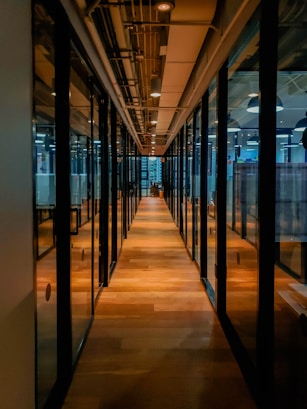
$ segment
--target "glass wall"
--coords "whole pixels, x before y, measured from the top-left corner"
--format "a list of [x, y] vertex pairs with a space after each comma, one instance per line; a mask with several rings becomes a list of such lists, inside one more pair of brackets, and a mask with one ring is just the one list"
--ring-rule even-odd
[[182, 217], [182, 229], [181, 233], [185, 244], [187, 240], [187, 208], [186, 204], [187, 190], [187, 182], [188, 184], [187, 177], [187, 146], [186, 125], [182, 128], [181, 134], [181, 138], [180, 142], [182, 151], [182, 170], [181, 168], [182, 176], [182, 187], [181, 204], [180, 202]]
[[209, 111], [208, 114], [208, 122], [209, 126], [208, 133], [207, 160], [207, 175], [206, 173], [207, 181], [207, 280], [211, 289], [215, 290], [215, 276], [216, 254], [216, 176], [217, 178], [216, 169], [216, 138], [217, 132], [216, 128], [217, 124], [217, 101], [216, 94], [217, 90], [216, 85], [216, 79], [214, 78], [209, 86], [208, 99], [209, 99], [208, 106]]
[[[129, 230], [133, 219], [133, 212], [132, 201], [133, 199], [134, 189], [132, 177], [132, 164], [134, 152], [133, 145], [131, 138], [128, 138], [127, 145], [127, 158], [128, 164], [127, 162], [128, 178], [128, 228]], [[141, 182], [143, 179], [143, 168], [141, 171]]]
[[306, 131], [307, 121], [306, 116], [307, 64], [306, 36], [307, 32], [306, 23], [307, 5], [303, 2], [295, 1], [291, 5], [285, 1], [279, 1], [279, 42], [278, 55], [277, 104], [281, 105], [276, 120], [276, 217], [275, 221], [276, 231], [276, 252], [277, 264], [275, 270], [275, 322], [276, 344], [275, 374], [276, 382], [276, 407], [287, 408], [285, 407], [302, 408], [306, 406], [307, 398], [306, 384], [307, 374], [307, 346], [306, 337], [307, 331], [306, 296], [307, 258], [306, 254], [307, 230], [306, 214], [307, 208], [307, 158]]
[[258, 277], [257, 268], [257, 247], [255, 239], [257, 235], [257, 216], [258, 134], [258, 123], [259, 109], [249, 109], [253, 98], [257, 98], [259, 83], [259, 66], [258, 49], [259, 37], [258, 16], [257, 12], [243, 31], [237, 43], [230, 53], [228, 67], [228, 108], [227, 131], [227, 168], [226, 191], [226, 212], [227, 290], [227, 313], [252, 361], [256, 363], [256, 346]]
[[92, 137], [92, 146], [93, 158], [92, 162], [93, 188], [93, 198], [94, 200], [92, 204], [93, 208], [93, 233], [94, 261], [93, 270], [94, 268], [93, 281], [94, 295], [96, 299], [102, 283], [100, 260], [100, 223], [101, 197], [101, 143], [98, 124], [99, 124], [99, 108], [98, 103], [100, 95], [97, 89], [93, 85], [92, 92], [91, 133]]
[[194, 257], [198, 265], [200, 264], [200, 242], [201, 238], [200, 231], [200, 225], [201, 221], [200, 212], [200, 185], [201, 181], [200, 177], [201, 173], [201, 110], [202, 109], [198, 108], [195, 114], [195, 119], [194, 130], [195, 134], [194, 141], [194, 195]]
[[186, 242], [187, 248], [193, 257], [193, 196], [193, 166], [194, 144], [194, 122], [192, 117], [188, 122], [186, 126]]
[[92, 127], [97, 127], [94, 122], [93, 109], [91, 105], [92, 85], [89, 70], [72, 43], [71, 49], [70, 86], [70, 125], [71, 131], [70, 138], [71, 182], [71, 296], [72, 326], [73, 357], [75, 361], [92, 316], [92, 254], [93, 250], [92, 231], [93, 227], [92, 218], [92, 194], [93, 146]]
[[117, 117], [116, 126], [116, 140], [115, 144], [116, 148], [117, 166], [117, 172], [116, 170], [117, 180], [117, 258], [122, 247], [123, 235], [123, 176], [123, 145], [122, 130], [121, 123], [119, 117]]
[[112, 147], [112, 133], [111, 110], [112, 103], [109, 99], [107, 119], [108, 123], [107, 130], [107, 135], [103, 136], [107, 138], [108, 160], [108, 199], [107, 197], [108, 205], [108, 262], [108, 271], [110, 272], [112, 268], [113, 261], [112, 256], [113, 234], [112, 227], [112, 205], [113, 201], [112, 194], [112, 171], [113, 165], [112, 156], [113, 152]]
[[[135, 203], [135, 199], [137, 192], [138, 184], [137, 186], [136, 173], [137, 160], [136, 158], [135, 145], [132, 139], [133, 138], [129, 138], [127, 147], [128, 165], [128, 184], [129, 188], [128, 195], [129, 193], [128, 208], [128, 228], [130, 228], [136, 210]], [[148, 176], [147, 170], [147, 166], [144, 170], [143, 164], [140, 160], [140, 168], [141, 178], [140, 182], [142, 195], [143, 193], [143, 187], [144, 173], [146, 173], [146, 181]]]
[[173, 142], [173, 192], [172, 190], [173, 196], [173, 210], [172, 214], [175, 222], [178, 227], [179, 223], [179, 206], [178, 208], [179, 200], [178, 194], [179, 190], [179, 174], [178, 170], [179, 158], [179, 151], [178, 136]]
[[57, 292], [55, 233], [54, 229], [56, 200], [55, 193], [55, 183], [56, 171], [55, 162], [56, 152], [54, 79], [55, 75], [54, 64], [54, 22], [43, 6], [36, 4], [34, 10], [34, 64], [35, 68], [34, 101], [33, 155], [33, 165], [35, 198], [34, 227], [36, 246], [36, 383], [37, 387], [36, 394], [37, 408], [43, 407], [56, 381], [57, 375]]

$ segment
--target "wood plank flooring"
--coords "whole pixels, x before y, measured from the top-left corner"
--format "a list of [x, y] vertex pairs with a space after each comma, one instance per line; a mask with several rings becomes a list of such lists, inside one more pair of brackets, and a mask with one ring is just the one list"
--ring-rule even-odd
[[108, 288], [104, 288], [99, 298], [92, 327], [78, 363], [71, 386], [63, 406], [64, 409], [221, 409], [225, 408], [252, 409], [256, 407], [200, 280], [198, 269], [190, 258], [164, 201], [157, 197], [147, 197], [142, 199], [136, 216], [133, 222]]

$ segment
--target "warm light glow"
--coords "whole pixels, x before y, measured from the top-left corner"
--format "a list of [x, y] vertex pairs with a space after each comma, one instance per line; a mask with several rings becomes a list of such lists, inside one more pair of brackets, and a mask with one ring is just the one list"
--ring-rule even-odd
[[167, 12], [171, 11], [174, 7], [174, 3], [171, 1], [156, 1], [155, 5], [155, 9], [161, 12]]
[[149, 94], [153, 97], [157, 97], [161, 96], [161, 79], [157, 77], [155, 77], [151, 79], [151, 94]]
[[158, 123], [157, 119], [158, 113], [159, 112], [155, 111], [153, 113], [152, 111], [151, 118], [151, 124], [156, 124]]

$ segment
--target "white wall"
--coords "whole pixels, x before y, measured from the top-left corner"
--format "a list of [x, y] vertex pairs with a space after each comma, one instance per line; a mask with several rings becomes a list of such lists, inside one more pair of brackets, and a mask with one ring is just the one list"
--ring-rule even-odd
[[31, 140], [32, 94], [31, 0], [11, 0], [1, 2], [0, 25], [0, 50], [1, 54], [0, 75], [1, 102], [0, 109], [0, 274], [0, 406], [4, 409], [34, 409], [34, 370], [35, 366], [34, 319], [32, 211], [32, 163]]

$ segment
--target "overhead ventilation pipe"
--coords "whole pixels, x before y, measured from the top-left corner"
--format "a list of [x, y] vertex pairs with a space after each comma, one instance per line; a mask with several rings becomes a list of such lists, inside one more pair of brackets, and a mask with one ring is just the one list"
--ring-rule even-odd
[[[80, 19], [80, 10], [84, 10], [84, 21], [90, 35], [91, 39], [94, 43], [97, 52], [102, 64], [104, 71], [101, 76], [104, 85], [106, 89], [116, 106], [117, 106], [117, 100], [119, 101], [121, 108], [119, 112], [122, 117], [124, 122], [132, 136], [141, 153], [143, 149], [142, 144], [136, 131], [122, 94], [121, 90], [112, 70], [109, 60], [103, 47], [98, 33], [92, 20], [89, 14], [85, 12], [87, 8], [85, 0], [77, 0], [79, 11], [77, 11], [76, 7], [73, 8], [69, 0], [61, 0], [61, 2], [73, 24], [73, 25], [81, 40], [85, 37], [85, 33], [81, 29], [79, 21]], [[99, 5], [99, 1], [97, 1], [91, 12]], [[103, 80], [106, 75], [109, 81], [103, 81]]]

